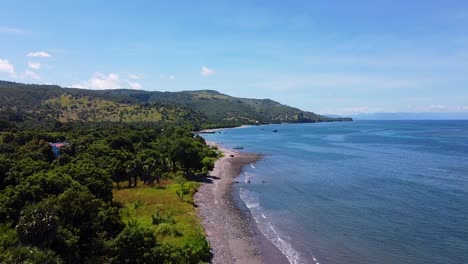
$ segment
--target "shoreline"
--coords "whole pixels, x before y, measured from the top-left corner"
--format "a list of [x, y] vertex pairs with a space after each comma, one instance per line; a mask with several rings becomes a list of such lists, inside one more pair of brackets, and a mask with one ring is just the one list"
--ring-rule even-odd
[[[241, 126], [227, 127], [213, 128], [209, 129], [205, 129], [192, 132], [195, 134], [214, 134], [218, 132], [221, 132], [228, 129], [243, 128], [253, 126], [251, 125], [239, 125]], [[212, 142], [211, 143], [211, 144], [216, 145], [216, 143]]]
[[214, 168], [207, 178], [207, 182], [203, 183], [194, 197], [196, 205], [198, 206], [197, 212], [203, 226], [213, 254], [212, 263], [290, 263], [278, 248], [263, 235], [256, 225], [255, 221], [250, 213], [240, 208], [238, 203], [240, 198], [234, 197], [235, 193], [233, 187], [235, 180], [241, 173], [244, 166], [257, 162], [262, 157], [257, 154], [242, 153], [222, 147], [213, 142], [207, 142], [208, 145], [217, 147], [224, 156], [217, 160]]

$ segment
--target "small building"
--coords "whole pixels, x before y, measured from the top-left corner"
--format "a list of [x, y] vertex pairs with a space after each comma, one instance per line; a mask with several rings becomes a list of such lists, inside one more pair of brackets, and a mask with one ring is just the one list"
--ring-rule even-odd
[[68, 142], [64, 142], [50, 143], [49, 141], [49, 145], [52, 147], [52, 151], [55, 157], [57, 158], [60, 154], [60, 148], [69, 144]]

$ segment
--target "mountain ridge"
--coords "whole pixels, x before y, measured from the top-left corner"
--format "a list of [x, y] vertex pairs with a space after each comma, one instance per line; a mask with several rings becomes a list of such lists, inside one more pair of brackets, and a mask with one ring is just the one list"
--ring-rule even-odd
[[351, 121], [351, 118], [332, 118], [306, 111], [279, 103], [270, 99], [262, 99], [240, 98], [227, 95], [214, 90], [192, 90], [176, 92], [167, 92], [124, 89], [102, 90], [95, 90], [72, 88], [66, 88], [55, 85], [26, 84], [4, 81], [0, 81], [0, 106], [3, 111], [15, 111], [23, 113], [35, 114], [62, 122], [75, 121], [145, 122], [179, 122], [190, 121], [205, 128], [226, 126], [234, 126], [250, 124], [326, 122], [333, 121]]

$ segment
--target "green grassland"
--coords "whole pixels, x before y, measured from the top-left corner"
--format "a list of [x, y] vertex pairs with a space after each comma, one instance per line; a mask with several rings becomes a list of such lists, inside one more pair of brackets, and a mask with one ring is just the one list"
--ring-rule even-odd
[[[124, 222], [136, 221], [143, 226], [152, 229], [155, 233], [157, 240], [175, 247], [181, 247], [190, 241], [203, 239], [204, 235], [203, 229], [197, 216], [193, 202], [193, 196], [200, 183], [192, 182], [185, 183], [192, 186], [190, 194], [184, 197], [183, 202], [176, 193], [180, 185], [172, 181], [165, 181], [161, 185], [151, 186], [141, 184], [136, 188], [114, 189], [113, 194], [114, 200], [122, 203], [124, 207], [121, 212]], [[170, 217], [178, 234], [167, 234], [161, 231], [160, 225], [153, 224], [153, 215], [158, 212], [162, 215]]]

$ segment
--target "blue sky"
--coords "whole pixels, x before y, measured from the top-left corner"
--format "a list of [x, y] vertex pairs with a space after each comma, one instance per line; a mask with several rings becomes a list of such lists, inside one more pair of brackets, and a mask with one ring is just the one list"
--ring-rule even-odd
[[239, 97], [269, 98], [307, 110], [330, 114], [407, 111], [412, 112], [468, 112], [468, 1], [425, 1], [372, 0], [336, 1], [293, 1], [59, 1], [0, 1], [0, 79], [31, 83], [49, 83], [69, 87], [79, 87], [95, 89], [123, 88], [168, 91], [211, 89]]

